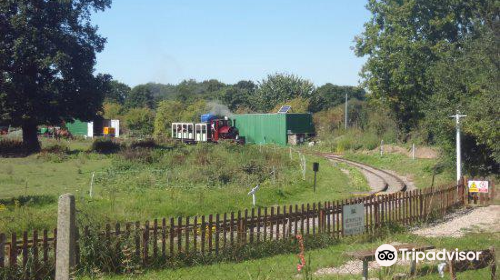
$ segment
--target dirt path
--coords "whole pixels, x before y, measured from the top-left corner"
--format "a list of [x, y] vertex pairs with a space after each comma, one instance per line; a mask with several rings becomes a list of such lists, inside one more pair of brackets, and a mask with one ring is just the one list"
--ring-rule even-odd
[[[411, 233], [421, 236], [433, 238], [442, 237], [453, 237], [458, 238], [469, 232], [500, 232], [500, 205], [492, 205], [485, 207], [464, 208], [449, 214], [442, 219], [431, 225], [421, 228], [417, 228], [411, 231]], [[317, 275], [360, 275], [362, 271], [362, 261], [358, 260], [350, 260], [340, 266], [336, 267], [327, 267], [319, 269], [313, 274]], [[380, 266], [374, 261], [369, 262], [369, 271], [380, 269]], [[398, 260], [398, 265], [409, 265], [409, 263]]]
[[491, 206], [483, 207], [465, 208], [457, 211], [446, 216], [444, 219], [432, 224], [428, 227], [416, 229], [411, 232], [414, 234], [427, 237], [460, 237], [469, 232], [500, 232], [500, 205], [489, 205]]

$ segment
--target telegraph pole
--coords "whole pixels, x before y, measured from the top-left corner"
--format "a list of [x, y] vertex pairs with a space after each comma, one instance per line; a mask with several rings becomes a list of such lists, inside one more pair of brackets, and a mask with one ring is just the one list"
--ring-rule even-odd
[[348, 123], [348, 95], [346, 92], [345, 97], [345, 128], [347, 131]]
[[457, 182], [460, 181], [462, 175], [461, 174], [461, 148], [460, 127], [460, 118], [468, 116], [466, 115], [461, 115], [459, 111], [457, 110], [456, 114], [449, 117], [455, 118], [456, 124], [456, 178]]

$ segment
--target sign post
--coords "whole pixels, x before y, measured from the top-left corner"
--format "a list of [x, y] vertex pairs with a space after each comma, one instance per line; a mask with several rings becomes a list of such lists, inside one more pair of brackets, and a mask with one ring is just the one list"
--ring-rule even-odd
[[314, 193], [316, 190], [317, 177], [317, 173], [319, 170], [319, 163], [317, 162], [313, 162], [314, 179]]
[[365, 232], [365, 215], [364, 206], [363, 202], [358, 204], [346, 205], [343, 206], [342, 213], [343, 236], [362, 234]]
[[455, 118], [456, 124], [456, 178], [457, 182], [459, 182], [461, 178], [461, 149], [460, 128], [460, 118], [468, 116], [466, 115], [461, 115], [459, 111], [457, 110], [456, 114], [449, 117]]
[[468, 184], [469, 193], [488, 193], [489, 191], [489, 182], [487, 181], [470, 180], [469, 179]]
[[253, 202], [253, 206], [257, 205], [256, 204], [256, 192], [260, 187], [259, 183], [258, 185], [251, 190], [248, 194], [248, 195], [252, 195]]

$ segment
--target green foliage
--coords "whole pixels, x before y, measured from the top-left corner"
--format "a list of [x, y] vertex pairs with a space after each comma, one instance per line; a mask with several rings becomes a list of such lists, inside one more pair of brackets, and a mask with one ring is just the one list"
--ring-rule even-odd
[[483, 175], [500, 172], [500, 129], [499, 69], [498, 62], [500, 21], [498, 16], [499, 10], [497, 1], [490, 0], [482, 1], [379, 1], [371, 0], [367, 6], [372, 15], [362, 35], [356, 39], [356, 53], [360, 56], [369, 56], [362, 73], [366, 85], [378, 104], [387, 104], [402, 130], [402, 140], [406, 140], [410, 137], [421, 142], [437, 142], [446, 153], [448, 162], [455, 161], [454, 140], [455, 142], [454, 121], [448, 117], [458, 110], [469, 116], [463, 122], [463, 140], [464, 168], [472, 175]]
[[128, 95], [125, 100], [125, 107], [128, 108], [147, 108], [151, 109], [155, 107], [155, 101], [151, 91], [147, 85], [138, 85], [133, 88]]
[[154, 123], [155, 115], [154, 111], [148, 108], [132, 108], [125, 114], [124, 119], [124, 124], [130, 131], [134, 133], [138, 133], [142, 135], [152, 135], [154, 127]]
[[329, 83], [317, 88], [312, 94], [309, 107], [309, 111], [313, 112], [317, 112], [331, 108], [335, 107], [345, 102], [345, 95], [347, 94], [349, 99], [356, 98], [354, 99], [363, 100], [365, 96], [365, 92], [362, 88], [350, 86], [339, 86]]
[[382, 139], [386, 143], [393, 143], [397, 142], [398, 130], [397, 124], [387, 109], [373, 102], [362, 101], [355, 99], [349, 100], [348, 114], [349, 130], [344, 130], [344, 105], [340, 105], [336, 107], [313, 114], [313, 119], [317, 132], [317, 139], [320, 140], [320, 146], [332, 152], [342, 152], [364, 148], [370, 150], [376, 148]]
[[128, 85], [125, 84], [115, 80], [110, 81], [110, 88], [105, 94], [105, 101], [109, 103], [116, 103], [122, 105], [124, 104], [125, 100], [130, 93], [131, 89]]
[[292, 74], [276, 73], [278, 74], [269, 75], [259, 83], [259, 87], [256, 93], [255, 101], [253, 105], [253, 108], [258, 111], [265, 112], [269, 111], [279, 103], [288, 101], [298, 97], [309, 98], [314, 89], [314, 85], [309, 81]]
[[298, 97], [293, 99], [282, 103], [278, 103], [271, 111], [270, 109], [270, 113], [276, 113], [283, 105], [287, 105], [291, 106], [291, 110], [288, 112], [295, 113], [307, 113], [309, 108], [309, 99], [307, 99], [302, 97]]
[[443, 47], [454, 44], [476, 28], [475, 18], [481, 18], [482, 10], [495, 1], [455, 1], [451, 0], [439, 1], [381, 1], [371, 0], [367, 6], [372, 15], [371, 20], [365, 24], [365, 29], [361, 36], [357, 37], [355, 49], [358, 56], [369, 56], [362, 73], [366, 85], [374, 97], [390, 106], [391, 110], [395, 113], [400, 126], [406, 132], [415, 127], [423, 117], [423, 110], [429, 97], [433, 94], [434, 87], [433, 82], [429, 77], [430, 66], [439, 60], [439, 53]]
[[165, 100], [160, 102], [157, 108], [156, 115], [154, 123], [154, 133], [155, 137], [165, 136], [169, 137], [171, 133], [171, 123], [181, 121], [181, 112], [184, 108], [184, 104], [178, 101]]
[[113, 103], [105, 102], [103, 105], [103, 117], [107, 119], [121, 119], [125, 111], [122, 105], [118, 103]]
[[206, 101], [202, 99], [197, 100], [192, 102], [187, 105], [184, 103], [178, 101], [166, 100], [160, 102], [158, 107], [156, 117], [154, 123], [154, 133], [155, 137], [170, 137], [171, 131], [171, 122], [199, 122], [200, 118], [200, 115], [209, 112], [209, 106]]
[[90, 151], [103, 154], [107, 154], [114, 153], [120, 150], [120, 144], [108, 138], [96, 138], [93, 142]]
[[255, 93], [257, 89], [257, 85], [251, 81], [239, 81], [238, 83], [225, 89], [221, 97], [222, 101], [227, 105], [229, 109], [233, 110], [237, 110], [241, 108], [252, 108], [252, 98]]
[[449, 48], [441, 53], [442, 59], [432, 69], [436, 91], [429, 104], [427, 115], [427, 122], [433, 135], [444, 150], [450, 162], [455, 160], [455, 121], [449, 117], [457, 110], [468, 116], [462, 119], [462, 152], [465, 170], [473, 176], [500, 173], [500, 99], [498, 95], [500, 87], [498, 59], [500, 34], [499, 29], [500, 24], [498, 18], [491, 26], [488, 24], [476, 30], [476, 36], [467, 37], [460, 49]]
[[92, 119], [101, 107], [104, 92], [108, 91], [109, 75], [94, 75], [94, 68], [96, 61], [96, 52], [103, 51], [105, 39], [97, 34], [97, 28], [91, 25], [91, 13], [104, 10], [110, 6], [111, 0], [31, 1], [1, 1], [0, 12], [2, 19], [0, 27], [0, 68], [3, 72], [0, 76], [0, 121], [23, 128], [23, 140], [30, 150], [38, 151], [40, 147], [37, 137], [36, 126], [40, 124], [59, 124], [63, 121], [71, 121], [75, 119], [86, 120]]
[[27, 151], [25, 144], [21, 141], [16, 139], [10, 139], [4, 138], [6, 139], [0, 139], [0, 156], [4, 157], [25, 155]]

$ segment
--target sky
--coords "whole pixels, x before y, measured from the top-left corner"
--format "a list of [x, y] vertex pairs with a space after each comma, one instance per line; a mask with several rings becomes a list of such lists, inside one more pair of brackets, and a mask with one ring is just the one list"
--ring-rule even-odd
[[363, 25], [371, 16], [365, 8], [366, 0], [209, 0], [114, 0], [111, 8], [93, 15], [92, 22], [99, 26], [99, 33], [108, 39], [104, 51], [98, 54], [96, 69], [98, 73], [109, 73], [117, 80], [132, 86], [149, 82], [176, 84], [185, 79], [205, 80], [217, 79], [225, 83], [235, 83], [241, 80], [261, 81], [269, 74], [280, 72], [298, 75], [313, 82], [317, 87], [327, 82], [342, 85], [359, 85], [359, 72], [366, 59], [356, 57], [352, 49], [354, 37], [363, 31]]

